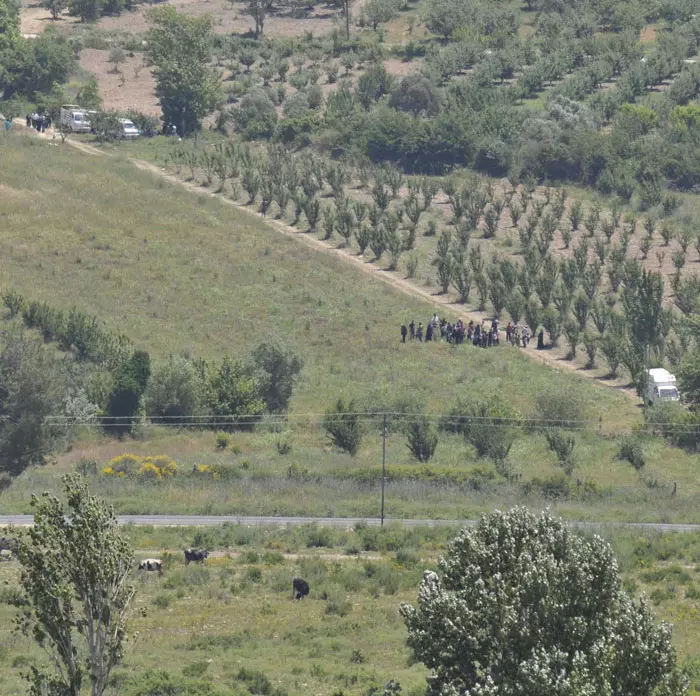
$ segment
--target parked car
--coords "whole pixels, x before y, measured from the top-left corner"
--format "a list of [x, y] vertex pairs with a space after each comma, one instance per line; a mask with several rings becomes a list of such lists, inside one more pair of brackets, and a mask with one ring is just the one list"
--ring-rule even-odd
[[140, 133], [138, 129], [132, 121], [128, 119], [118, 119], [121, 125], [122, 131], [121, 138], [128, 140], [132, 140], [139, 137]]

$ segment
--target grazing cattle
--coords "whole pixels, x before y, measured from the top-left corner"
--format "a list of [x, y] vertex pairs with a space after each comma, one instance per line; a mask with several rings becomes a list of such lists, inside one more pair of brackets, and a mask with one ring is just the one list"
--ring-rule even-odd
[[152, 571], [157, 571], [158, 573], [162, 573], [163, 565], [163, 561], [160, 559], [148, 558], [150, 559], [144, 559], [139, 562], [138, 567], [139, 570]]
[[191, 562], [199, 562], [204, 563], [205, 559], [208, 557], [209, 553], [206, 549], [193, 549], [191, 548], [184, 551], [186, 566]]
[[8, 549], [3, 549], [1, 550], [0, 551], [0, 561], [11, 561], [13, 556], [12, 552]]
[[309, 595], [309, 584], [304, 580], [300, 578], [293, 578], [293, 595], [298, 601]]

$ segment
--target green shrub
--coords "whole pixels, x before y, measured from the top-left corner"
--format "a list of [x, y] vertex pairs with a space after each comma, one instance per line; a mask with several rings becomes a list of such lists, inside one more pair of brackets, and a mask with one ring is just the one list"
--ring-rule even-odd
[[277, 452], [282, 456], [292, 453], [292, 444], [288, 439], [284, 438], [279, 438], [276, 443]]
[[342, 617], [346, 616], [352, 611], [352, 605], [350, 601], [338, 599], [329, 599], [325, 608], [325, 614], [330, 615], [336, 615]]
[[259, 567], [255, 566], [250, 566], [246, 571], [246, 579], [251, 582], [256, 583], [261, 582], [263, 576], [262, 571]]
[[537, 393], [535, 397], [536, 409], [536, 418], [542, 421], [542, 427], [566, 427], [584, 419], [585, 411], [583, 398], [581, 392], [574, 388], [561, 389], [557, 387], [550, 387]]
[[433, 456], [438, 443], [438, 433], [434, 423], [424, 416], [420, 416], [411, 421], [406, 427], [409, 451], [416, 460], [424, 463], [429, 461]]
[[147, 671], [129, 679], [121, 692], [121, 696], [223, 696], [229, 692], [219, 690], [210, 680], [193, 679], [185, 677], [179, 677], [163, 671]]
[[568, 477], [563, 474], [557, 474], [543, 479], [536, 477], [524, 484], [522, 488], [523, 492], [526, 496], [537, 495], [547, 500], [565, 500], [569, 498], [571, 490], [570, 481]]
[[[165, 609], [169, 607], [172, 601], [171, 595], [166, 594], [158, 594], [153, 600], [153, 605], [160, 609]], [[195, 674], [190, 676], [196, 676]]]
[[94, 476], [98, 474], [99, 464], [95, 460], [80, 459], [75, 466], [76, 472], [85, 477]]
[[475, 448], [479, 457], [489, 457], [494, 461], [497, 467], [501, 467], [505, 476], [506, 472], [503, 465], [509, 453], [516, 436], [520, 421], [520, 416], [509, 404], [497, 397], [493, 397], [488, 401], [468, 407], [461, 415], [458, 424], [467, 442]]
[[23, 311], [25, 304], [24, 297], [11, 290], [3, 293], [2, 298], [3, 304], [6, 306], [10, 313], [10, 317], [12, 318], [19, 315]]
[[310, 525], [306, 534], [306, 547], [311, 548], [318, 547], [316, 548], [332, 547], [334, 543], [334, 537], [332, 531], [329, 527], [313, 525]]
[[230, 444], [230, 435], [224, 432], [216, 432], [216, 436], [215, 440], [216, 444], [216, 449], [223, 450], [228, 448]]
[[286, 696], [286, 692], [280, 688], [274, 687], [267, 676], [263, 672], [242, 667], [236, 676], [237, 680], [243, 682], [250, 693], [256, 696]]
[[574, 465], [573, 456], [573, 451], [576, 441], [573, 436], [567, 435], [559, 430], [548, 430], [545, 434], [549, 449], [555, 453], [561, 466], [567, 475], [570, 475]]
[[358, 453], [362, 438], [362, 424], [356, 409], [355, 402], [351, 400], [347, 405], [340, 398], [333, 408], [327, 412], [324, 421], [324, 428], [333, 443], [337, 448], [347, 452], [353, 457]]
[[209, 666], [209, 662], [205, 660], [200, 660], [185, 666], [182, 670], [183, 676], [188, 677], [203, 677], [207, 670]]
[[645, 459], [641, 443], [638, 438], [631, 436], [620, 438], [617, 459], [627, 461], [638, 471], [642, 469], [645, 465]]

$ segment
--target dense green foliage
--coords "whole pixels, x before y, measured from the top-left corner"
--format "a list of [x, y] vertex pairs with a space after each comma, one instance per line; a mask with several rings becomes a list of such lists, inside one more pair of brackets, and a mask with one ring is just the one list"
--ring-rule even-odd
[[609, 545], [598, 537], [584, 539], [546, 512], [537, 517], [523, 509], [483, 516], [475, 529], [464, 529], [450, 544], [446, 556], [439, 561], [440, 575], [427, 570], [422, 581], [417, 607], [402, 605], [402, 611], [409, 633], [409, 643], [418, 659], [433, 671], [428, 680], [428, 694], [470, 693], [491, 694], [550, 694], [573, 695], [596, 694], [681, 695], [687, 691], [686, 678], [677, 671], [668, 625], [657, 625], [647, 603], [630, 598], [621, 586], [618, 567]]
[[126, 620], [136, 589], [128, 582], [133, 569], [133, 553], [128, 539], [118, 528], [113, 510], [103, 501], [90, 494], [84, 481], [77, 474], [64, 477], [64, 494], [67, 500], [67, 507], [57, 498], [47, 495], [31, 498], [35, 524], [20, 541], [18, 556], [21, 564], [22, 608], [16, 620], [18, 628], [26, 635], [33, 638], [49, 657], [48, 664], [33, 665], [26, 675], [33, 696], [49, 693], [81, 696], [83, 683], [89, 683], [92, 696], [104, 696], [113, 667], [121, 661], [126, 637]]
[[182, 137], [199, 128], [202, 118], [212, 112], [219, 99], [219, 88], [216, 76], [209, 66], [213, 38], [211, 17], [207, 16], [196, 18], [179, 14], [172, 6], [153, 9], [148, 15], [153, 26], [148, 33], [148, 55], [155, 67], [156, 91], [161, 103], [165, 127], [174, 126]]
[[70, 429], [60, 418], [69, 412], [69, 391], [77, 391], [79, 386], [78, 376], [71, 373], [66, 363], [44, 347], [36, 337], [11, 329], [0, 334], [0, 488], [8, 481], [6, 477], [19, 475], [29, 466], [44, 463], [69, 440]]

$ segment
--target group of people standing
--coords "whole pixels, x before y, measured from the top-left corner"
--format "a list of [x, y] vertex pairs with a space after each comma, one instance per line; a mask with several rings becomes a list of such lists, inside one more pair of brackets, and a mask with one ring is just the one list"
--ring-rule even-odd
[[39, 132], [45, 132], [46, 129], [50, 128], [52, 124], [52, 120], [50, 114], [39, 114], [35, 112], [26, 115], [26, 127], [35, 129]]
[[[405, 344], [407, 339], [427, 342], [438, 341], [456, 344], [463, 344], [465, 340], [475, 346], [488, 347], [500, 345], [499, 319], [495, 318], [491, 320], [483, 319], [481, 324], [470, 321], [467, 325], [460, 319], [455, 323], [448, 322], [445, 318], [440, 319], [437, 313], [424, 325], [420, 321], [416, 327], [414, 319], [408, 325], [402, 324], [400, 328], [401, 340]], [[530, 327], [509, 322], [505, 330], [505, 336], [506, 342], [514, 346], [525, 347], [529, 345], [531, 337]], [[544, 349], [544, 333], [541, 329], [536, 339], [538, 349]]]

